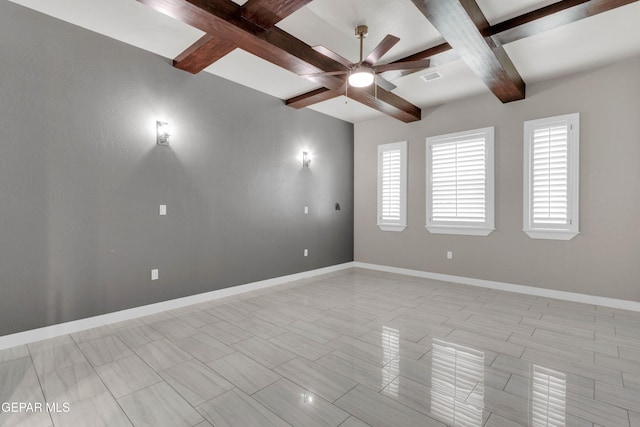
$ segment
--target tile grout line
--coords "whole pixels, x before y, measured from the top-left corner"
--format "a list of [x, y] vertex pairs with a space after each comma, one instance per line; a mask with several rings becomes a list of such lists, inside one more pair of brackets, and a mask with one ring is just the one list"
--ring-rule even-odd
[[[48, 402], [47, 397], [42, 386], [42, 383], [35, 367], [35, 362], [33, 361], [33, 357], [31, 351], [31, 349], [26, 345], [25, 345], [27, 349], [29, 356], [30, 362], [37, 380], [38, 380], [38, 384], [43, 397], [45, 402]], [[47, 415], [51, 421], [51, 425], [55, 427], [55, 425], [52, 417], [50, 413], [47, 413]]]

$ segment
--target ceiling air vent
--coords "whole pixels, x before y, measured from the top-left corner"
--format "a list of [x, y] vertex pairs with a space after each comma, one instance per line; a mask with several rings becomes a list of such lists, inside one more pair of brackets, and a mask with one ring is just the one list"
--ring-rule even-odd
[[435, 71], [436, 72], [431, 72], [420, 76], [421, 79], [428, 83], [441, 78], [444, 77], [439, 72]]

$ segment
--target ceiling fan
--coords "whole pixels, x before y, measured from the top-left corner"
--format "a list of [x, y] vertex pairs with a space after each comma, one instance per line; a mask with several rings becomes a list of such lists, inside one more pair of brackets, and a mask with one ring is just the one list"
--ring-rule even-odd
[[429, 59], [411, 61], [397, 62], [386, 64], [375, 65], [378, 60], [388, 52], [393, 46], [401, 40], [399, 38], [389, 34], [375, 47], [367, 57], [363, 59], [363, 40], [368, 34], [368, 26], [364, 25], [359, 25], [355, 27], [355, 34], [360, 43], [360, 57], [358, 62], [354, 63], [329, 49], [323, 46], [314, 46], [313, 49], [326, 56], [345, 66], [347, 70], [325, 72], [299, 75], [302, 77], [310, 77], [348, 74], [348, 82], [350, 86], [357, 87], [369, 87], [375, 80], [378, 85], [388, 91], [394, 90], [397, 86], [380, 76], [380, 73], [395, 70], [405, 70], [424, 69], [429, 67], [430, 63]]

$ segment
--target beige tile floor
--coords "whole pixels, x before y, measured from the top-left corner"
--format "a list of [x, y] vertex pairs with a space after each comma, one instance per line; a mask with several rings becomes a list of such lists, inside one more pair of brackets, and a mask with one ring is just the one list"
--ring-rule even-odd
[[197, 305], [0, 351], [0, 402], [57, 405], [53, 411], [0, 411], [0, 426], [238, 426], [243, 427], [290, 426], [488, 426], [640, 426], [640, 313], [363, 270], [354, 269]]

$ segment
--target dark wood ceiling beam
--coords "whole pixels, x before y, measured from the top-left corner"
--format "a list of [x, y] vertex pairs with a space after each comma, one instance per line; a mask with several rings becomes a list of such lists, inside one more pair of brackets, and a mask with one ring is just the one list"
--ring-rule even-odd
[[173, 60], [174, 67], [196, 74], [203, 70], [214, 62], [228, 54], [236, 48], [235, 44], [222, 38], [206, 34], [195, 43]]
[[[238, 47], [230, 40], [226, 40], [220, 37], [215, 37], [209, 34], [205, 35], [175, 58], [173, 62], [176, 67], [195, 74], [201, 71]], [[241, 17], [265, 29], [271, 28], [278, 22], [313, 0], [250, 0], [239, 9]]]
[[[220, 36], [244, 50], [298, 75], [346, 69], [343, 65], [317, 52], [310, 46], [275, 26], [267, 30], [241, 17], [242, 8], [230, 0], [136, 0], [156, 10], [203, 31], [208, 34]], [[421, 116], [420, 109], [396, 95], [379, 88], [378, 93], [379, 99], [375, 98], [374, 94], [363, 91], [356, 92], [352, 98], [405, 122], [420, 120]], [[339, 91], [345, 80], [335, 76], [317, 76], [310, 79], [328, 89]]]
[[285, 104], [293, 108], [298, 109], [307, 107], [314, 104], [335, 98], [341, 95], [342, 91], [332, 90], [323, 87], [297, 96], [286, 100]]
[[525, 95], [525, 84], [515, 67], [502, 47], [497, 45], [491, 38], [484, 35], [489, 27], [488, 22], [477, 4], [474, 0], [411, 0], [469, 67], [489, 88], [502, 102], [508, 102], [523, 99]]
[[[316, 52], [303, 42], [276, 27], [266, 30], [246, 20], [241, 17], [241, 7], [229, 0], [136, 0], [142, 3], [209, 34], [223, 38], [241, 48], [279, 66], [297, 74], [309, 74], [327, 71], [334, 71], [343, 70], [344, 66]], [[339, 88], [341, 79], [317, 77], [315, 81], [330, 88]]]
[[242, 7], [242, 17], [256, 24], [265, 29], [269, 29], [277, 23], [312, 1], [313, 0], [248, 0]]
[[489, 27], [485, 34], [491, 36], [496, 43], [506, 44], [556, 28], [589, 17], [638, 1], [639, 0], [564, 0]]

